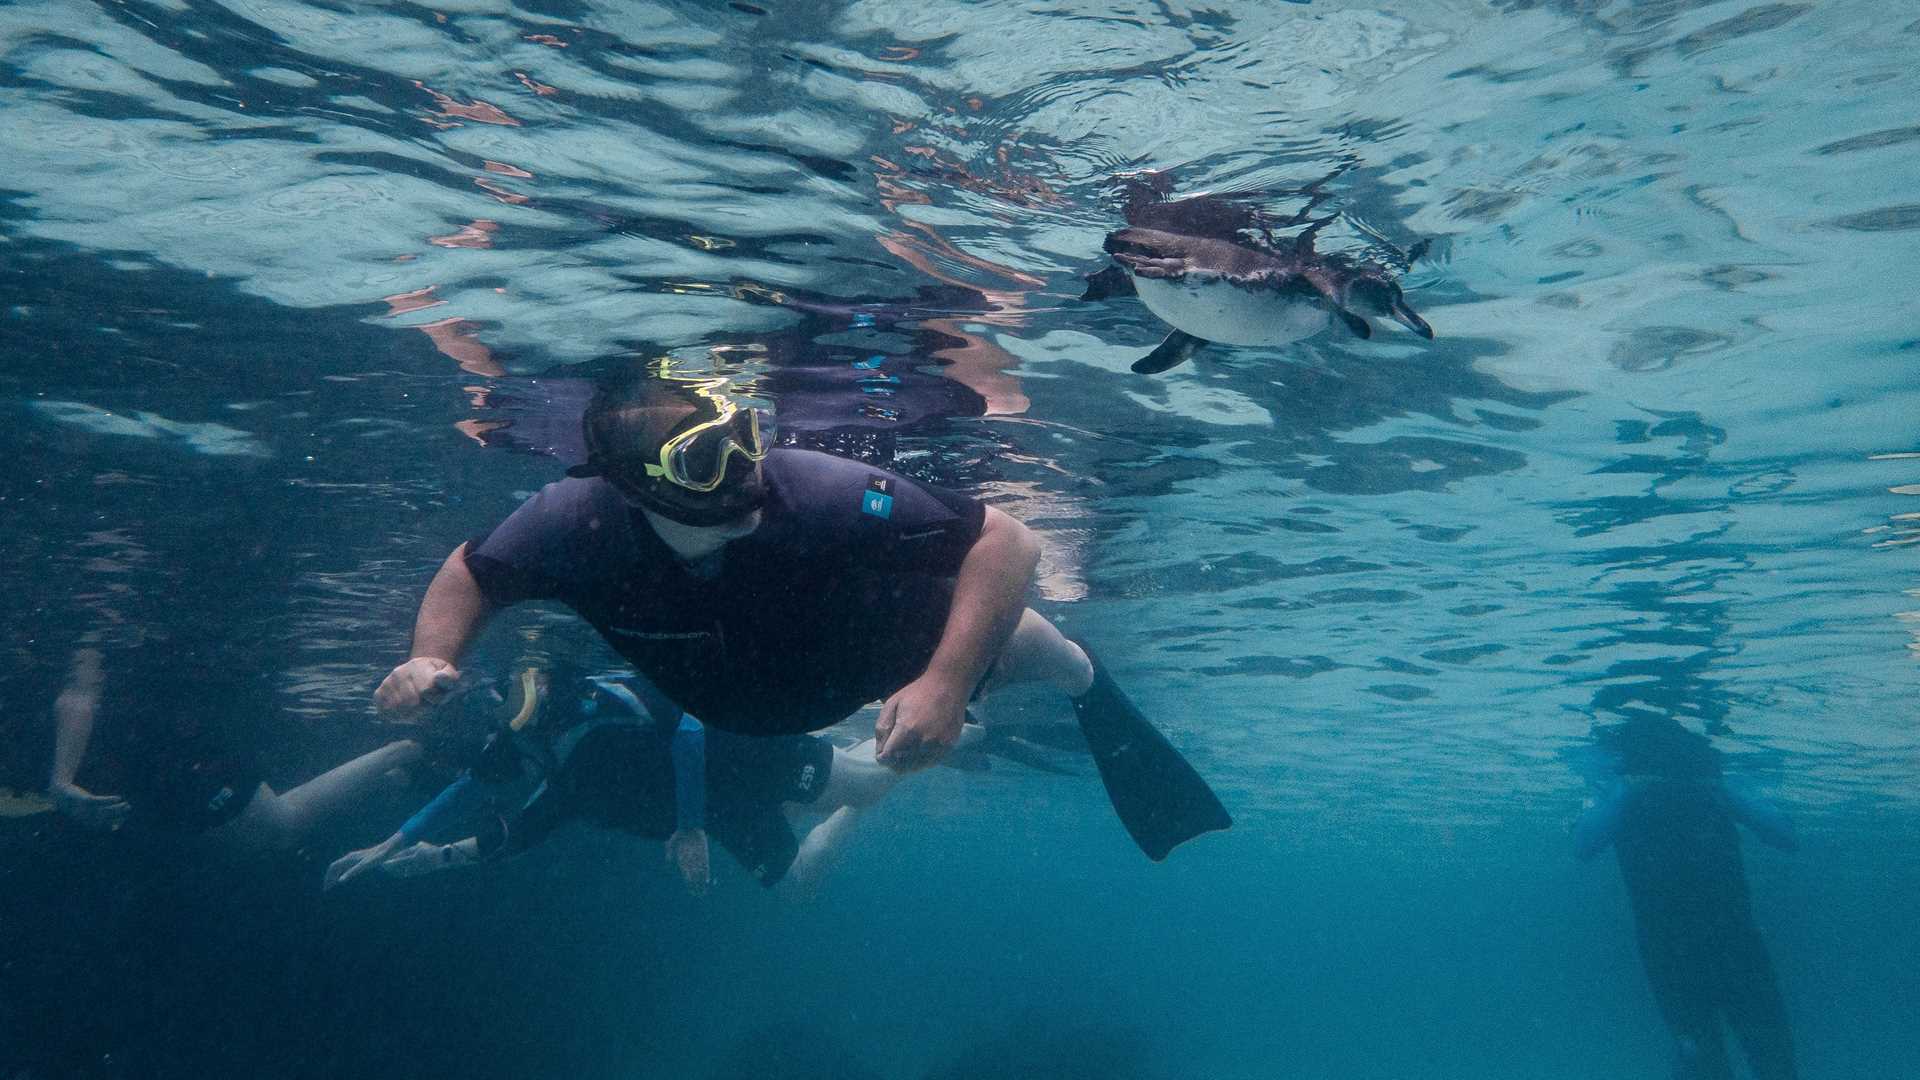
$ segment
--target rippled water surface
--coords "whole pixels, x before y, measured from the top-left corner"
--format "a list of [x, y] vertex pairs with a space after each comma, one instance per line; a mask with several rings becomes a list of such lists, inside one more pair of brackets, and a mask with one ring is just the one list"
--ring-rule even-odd
[[[788, 438], [829, 445], [989, 499], [1042, 533], [1044, 610], [1090, 641], [1221, 791], [1239, 824], [1152, 866], [1130, 849], [1089, 779], [941, 773], [899, 791], [819, 899], [782, 904], [733, 872], [705, 902], [679, 896], [650, 849], [587, 835], [466, 880], [318, 899], [319, 851], [290, 868], [210, 870], [172, 902], [240, 920], [128, 913], [128, 870], [102, 869], [46, 818], [8, 820], [9, 979], [60, 988], [0, 1003], [0, 1061], [35, 1075], [378, 1075], [1603, 1077], [1667, 1074], [1667, 1051], [1612, 863], [1576, 864], [1565, 835], [1589, 788], [1578, 764], [1595, 725], [1643, 710], [1679, 715], [1797, 823], [1797, 853], [1747, 846], [1747, 868], [1810, 1078], [1920, 1075], [1912, 1034], [1920, 625], [1920, 332], [1914, 295], [1919, 7], [1911, 3], [1461, 2], [1408, 5], [1141, 2], [375, 3], [51, 0], [0, 5], [0, 440], [11, 782], [44, 769], [48, 702], [79, 636], [135, 651], [168, 621], [225, 625], [279, 685], [278, 766], [294, 777], [388, 738], [368, 693], [405, 650], [418, 595], [444, 555], [573, 461], [574, 365], [631, 351], [758, 376]], [[1161, 377], [1127, 370], [1166, 330], [1136, 302], [1079, 300], [1119, 214], [1115, 176], [1168, 170], [1181, 193], [1261, 189], [1284, 215], [1319, 181], [1322, 247], [1392, 256], [1431, 242], [1403, 281], [1434, 342], [1384, 324], [1369, 342], [1331, 331], [1289, 348], [1217, 348]], [[104, 947], [46, 914], [79, 894], [111, 931]], [[516, 633], [496, 626], [478, 663], [508, 663]], [[875, 356], [901, 382], [874, 387], [851, 364]], [[555, 612], [515, 618], [564, 635]]]

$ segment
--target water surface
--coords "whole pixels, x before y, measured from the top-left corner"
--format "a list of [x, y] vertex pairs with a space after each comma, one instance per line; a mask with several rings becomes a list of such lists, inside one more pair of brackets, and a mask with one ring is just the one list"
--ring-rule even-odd
[[[137, 650], [145, 629], [184, 621], [224, 627], [281, 680], [276, 765], [291, 780], [393, 736], [367, 705], [439, 560], [565, 465], [565, 369], [623, 351], [756, 371], [798, 432], [988, 498], [1043, 532], [1046, 611], [1090, 641], [1217, 785], [1240, 824], [1153, 867], [1130, 850], [1090, 780], [943, 773], [899, 791], [816, 903], [784, 906], [735, 874], [704, 904], [679, 896], [650, 849], [584, 833], [496, 871], [320, 902], [312, 888], [330, 853], [156, 884], [173, 864], [126, 866], [45, 822], [8, 829], [8, 971], [55, 987], [0, 1008], [0, 1030], [31, 1075], [367, 1074], [886, 1076], [1040, 1075], [1431, 1077], [1660, 1075], [1666, 1053], [1613, 867], [1572, 861], [1565, 835], [1587, 789], [1575, 764], [1594, 724], [1641, 708], [1680, 716], [1797, 820], [1799, 853], [1748, 848], [1748, 868], [1810, 1077], [1910, 1075], [1914, 879], [1920, 387], [1911, 275], [1918, 7], [1869, 3], [1432, 3], [1393, 13], [1354, 3], [344, 3], [54, 0], [0, 8], [0, 397], [4, 426], [9, 772], [27, 784], [44, 768], [46, 704], [80, 635]], [[1126, 371], [1164, 332], [1138, 304], [1077, 302], [1117, 216], [1115, 174], [1172, 169], [1182, 191], [1295, 188], [1327, 177], [1328, 246], [1386, 251], [1433, 241], [1405, 283], [1438, 338], [1321, 336], [1287, 350], [1221, 349], [1157, 379]], [[47, 915], [69, 901], [95, 905], [109, 945], [91, 949]], [[864, 393], [849, 365], [876, 355], [906, 380], [891, 398]], [[498, 626], [475, 662], [510, 663], [515, 633]], [[564, 634], [554, 612], [514, 617]]]

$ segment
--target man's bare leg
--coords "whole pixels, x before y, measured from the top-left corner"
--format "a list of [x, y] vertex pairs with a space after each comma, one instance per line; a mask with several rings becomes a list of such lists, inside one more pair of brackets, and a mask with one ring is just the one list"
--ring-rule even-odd
[[1051, 684], [1072, 698], [1084, 694], [1092, 684], [1094, 675], [1091, 661], [1080, 647], [1070, 641], [1050, 622], [1033, 609], [1025, 609], [1015, 631], [1000, 654], [983, 688], [983, 693], [990, 693], [1005, 686], [1037, 682]]

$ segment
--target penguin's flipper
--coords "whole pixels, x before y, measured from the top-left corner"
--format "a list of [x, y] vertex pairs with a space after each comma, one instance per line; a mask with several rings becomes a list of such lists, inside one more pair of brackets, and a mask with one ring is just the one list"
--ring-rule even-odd
[[1137, 374], [1155, 374], [1163, 372], [1189, 360], [1199, 348], [1210, 343], [1204, 339], [1196, 337], [1175, 329], [1156, 349], [1133, 364], [1130, 369]]
[[1087, 289], [1080, 299], [1084, 301], [1095, 301], [1118, 297], [1129, 297], [1137, 295], [1131, 275], [1123, 268], [1118, 266], [1110, 266], [1087, 277]]
[[1370, 339], [1372, 335], [1372, 328], [1370, 323], [1363, 317], [1343, 307], [1336, 307], [1335, 311], [1338, 316], [1348, 327], [1354, 335], [1362, 339]]

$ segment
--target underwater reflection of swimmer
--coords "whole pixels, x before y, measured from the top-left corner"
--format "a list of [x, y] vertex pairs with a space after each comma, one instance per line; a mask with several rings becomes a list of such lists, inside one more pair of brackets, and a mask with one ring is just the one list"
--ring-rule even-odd
[[1791, 823], [1779, 809], [1732, 789], [1723, 776], [1720, 755], [1705, 739], [1668, 718], [1639, 716], [1595, 734], [1614, 766], [1608, 789], [1575, 826], [1576, 853], [1584, 860], [1613, 845], [1632, 906], [1643, 964], [1661, 1014], [1675, 1041], [1675, 1076], [1684, 1080], [1731, 1080], [1723, 1026], [1739, 1039], [1757, 1080], [1790, 1080], [1797, 1075], [1790, 1029], [1771, 961], [1753, 920], [1736, 822], [1770, 845], [1787, 850], [1796, 846]]
[[73, 654], [67, 680], [55, 703], [56, 737], [48, 794], [55, 810], [84, 826], [105, 830], [130, 829], [203, 834], [251, 851], [293, 848], [317, 827], [359, 804], [372, 792], [404, 782], [404, 769], [419, 757], [417, 744], [397, 740], [282, 793], [262, 781], [260, 766], [238, 724], [246, 721], [247, 688], [185, 658], [170, 664], [166, 679], [134, 686], [106, 678], [99, 649], [81, 648]]
[[[708, 833], [766, 887], [788, 880], [801, 892], [814, 888], [854, 825], [859, 811], [884, 797], [903, 775], [876, 762], [871, 740], [843, 749], [823, 736], [746, 737], [704, 727], [636, 676], [567, 677], [528, 668], [510, 684], [500, 711], [509, 717], [488, 739], [471, 768], [383, 843], [336, 859], [325, 877], [329, 889], [373, 869], [399, 878], [506, 857], [536, 846], [569, 820], [579, 819], [666, 842], [666, 856], [696, 895], [708, 886]], [[796, 839], [787, 807], [809, 807], [827, 816]], [[477, 819], [477, 833], [447, 845], [421, 838]], [[535, 783], [532, 794], [515, 799], [515, 785]], [[966, 742], [975, 744], [984, 737], [971, 725]], [[511, 809], [490, 811], [504, 801]]]

